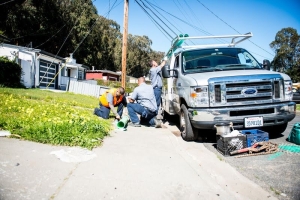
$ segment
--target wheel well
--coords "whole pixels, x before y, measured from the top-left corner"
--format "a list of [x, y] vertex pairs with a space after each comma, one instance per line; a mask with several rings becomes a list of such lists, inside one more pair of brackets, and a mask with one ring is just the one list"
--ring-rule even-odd
[[180, 106], [183, 104], [188, 108], [187, 104], [184, 98], [181, 97], [180, 100]]

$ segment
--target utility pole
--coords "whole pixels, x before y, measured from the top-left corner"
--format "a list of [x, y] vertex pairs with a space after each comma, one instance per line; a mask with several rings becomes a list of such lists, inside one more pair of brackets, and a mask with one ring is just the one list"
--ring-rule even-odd
[[128, 26], [128, 8], [129, 0], [124, 0], [124, 12], [123, 29], [123, 36], [122, 53], [122, 74], [121, 79], [122, 87], [126, 88], [126, 62], [127, 48], [127, 44]]

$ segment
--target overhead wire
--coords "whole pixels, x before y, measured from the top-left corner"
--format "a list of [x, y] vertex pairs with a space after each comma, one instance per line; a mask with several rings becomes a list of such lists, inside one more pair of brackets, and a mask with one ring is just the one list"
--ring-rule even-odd
[[[98, 16], [95, 21], [92, 25], [87, 33], [84, 37], [80, 42], [72, 53], [74, 54], [83, 42], [93, 29], [96, 23], [99, 18]], [[117, 1], [118, 0], [115, 0], [114, 4], [113, 5], [106, 14], [105, 18], [106, 17], [109, 15], [109, 14], [111, 10], [112, 10], [119, 5], [122, 1], [114, 7], [114, 6]]]
[[[200, 4], [210, 12], [216, 17], [228, 26], [234, 30], [238, 33], [240, 34], [242, 34], [238, 31], [233, 27], [226, 22], [213, 12], [201, 2], [198, 0], [197, 0]], [[252, 44], [266, 52], [272, 56], [275, 56], [263, 48], [259, 46], [250, 40], [248, 41], [252, 43]], [[264, 57], [263, 55], [262, 57]]]
[[183, 17], [186, 19], [184, 20], [188, 20], [186, 21], [191, 20], [187, 18], [191, 18], [190, 17], [188, 13], [180, 3], [181, 2], [177, 0], [178, 4], [177, 5], [176, 0], [173, 0], [174, 3], [177, 8], [178, 8], [179, 12], [181, 12]]
[[[54, 58], [50, 65], [48, 67], [45, 73], [44, 74], [44, 75], [40, 81], [38, 86], [39, 86], [43, 79], [46, 75], [46, 74], [53, 63], [55, 58], [57, 57], [60, 51], [69, 37], [71, 33], [75, 27], [79, 19], [82, 15], [84, 13], [85, 9], [84, 8], [80, 15], [76, 20], [73, 27], [72, 27], [64, 41], [57, 53]], [[56, 76], [52, 79], [52, 81], [47, 85], [47, 89], [49, 86], [55, 78]]]
[[[200, 27], [195, 26], [190, 23], [189, 23], [182, 19], [177, 17], [177, 16], [174, 15], [161, 8], [154, 4], [149, 2], [150, 1], [145, 0], [148, 4], [153, 6], [161, 10], [165, 13], [167, 13], [167, 14], [189, 26], [190, 26], [194, 29], [205, 34], [206, 35], [214, 35], [204, 30], [199, 28]], [[225, 40], [221, 39], [216, 39], [214, 40], [218, 40], [224, 43]], [[188, 42], [191, 42], [189, 43], [195, 44], [192, 40]], [[187, 41], [184, 41], [185, 44], [187, 44]]]
[[[175, 2], [175, 0], [173, 0], [177, 7], [180, 11], [182, 10], [187, 14], [182, 13], [183, 17], [184, 16], [187, 21], [191, 21], [191, 23], [189, 24], [193, 23], [192, 21], [194, 21], [190, 18], [189, 13], [193, 13], [195, 15], [192, 9], [190, 7], [185, 0], [184, 2], [189, 10], [191, 12], [188, 12], [185, 10], [183, 4], [182, 6], [179, 0], [177, 0], [179, 5], [179, 7]], [[225, 40], [223, 39], [218, 38], [214, 38], [213, 40], [217, 40], [223, 42], [223, 44]], [[191, 42], [189, 43], [195, 44], [192, 40], [188, 42]], [[207, 33], [209, 34], [205, 34], [208, 35], [213, 35], [211, 34]], [[200, 32], [199, 30], [194, 28], [196, 30]], [[195, 16], [193, 17], [197, 18]], [[187, 43], [186, 40], [185, 43]], [[187, 16], [189, 17], [186, 17]]]
[[149, 1], [144, 1], [147, 2], [149, 4], [149, 6], [151, 6], [156, 12], [160, 14], [160, 16], [161, 16], [168, 22], [179, 32], [181, 31], [172, 23], [165, 17], [156, 9], [150, 4], [148, 2]]
[[146, 5], [145, 5], [143, 1], [143, 5], [155, 15], [168, 29], [176, 35], [177, 35], [163, 20], [158, 16], [157, 15], [154, 11], [153, 13], [153, 10]]
[[[72, 53], [73, 54], [75, 53], [82, 43], [84, 41], [91, 31], [99, 18], [99, 16], [98, 16], [93, 24], [90, 28], [88, 32], [85, 36], [80, 42]], [[58, 74], [61, 70], [62, 68], [56, 73], [56, 75], [54, 77], [48, 85], [47, 87], [52, 83]], [[114, 5], [110, 8], [112, 9], [109, 9], [108, 13], [113, 9], [115, 8]], [[118, 1], [116, 0], [114, 4]], [[116, 5], [117, 7], [120, 3]], [[74, 25], [72, 29], [73, 29], [75, 25]]]
[[11, 0], [0, 4], [0, 6], [11, 2], [16, 0]]
[[[192, 15], [193, 15], [196, 20], [196, 22], [200, 22], [201, 23], [201, 19], [198, 18], [198, 17], [193, 10], [192, 8], [191, 10], [191, 8], [187, 2], [188, 1], [184, 0], [184, 2], [190, 11]], [[203, 25], [203, 24], [200, 25], [204, 26]]]
[[163, 30], [172, 40], [172, 36], [157, 22], [149, 13], [150, 12], [147, 12], [145, 8], [136, 0], [135, 1], [144, 11], [155, 23], [156, 24], [162, 29], [160, 30]]
[[161, 10], [165, 13], [168, 14], [178, 20], [192, 27], [193, 28], [194, 28], [204, 33], [205, 34], [210, 35], [214, 35], [206, 31], [191, 24], [172, 14], [161, 8], [146, 0], [144, 1], [146, 1], [150, 4], [151, 4]]
[[41, 44], [36, 46], [35, 48], [38, 48], [43, 45], [49, 41], [63, 29], [66, 25], [65, 23], [59, 30], [44, 42]]

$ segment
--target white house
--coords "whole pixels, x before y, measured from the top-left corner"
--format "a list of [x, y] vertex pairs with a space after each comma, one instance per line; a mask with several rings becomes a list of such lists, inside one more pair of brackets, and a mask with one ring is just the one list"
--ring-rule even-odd
[[0, 48], [0, 56], [4, 56], [9, 58], [11, 60], [15, 60], [22, 68], [22, 83], [28, 88], [34, 88], [36, 87], [54, 89], [64, 89], [69, 80], [81, 80], [85, 79], [85, 71], [90, 67], [79, 64], [76, 64], [76, 60], [71, 57], [69, 58], [63, 58], [42, 50], [1, 43]]
[[70, 54], [70, 57], [66, 57], [65, 59], [65, 63], [63, 63], [60, 69], [61, 70], [60, 75], [61, 73], [60, 85], [60, 89], [66, 90], [65, 89], [68, 84], [70, 80], [85, 80], [86, 78], [86, 71], [89, 70], [89, 67], [82, 64], [80, 64], [76, 63], [76, 59], [74, 59], [72, 54]]

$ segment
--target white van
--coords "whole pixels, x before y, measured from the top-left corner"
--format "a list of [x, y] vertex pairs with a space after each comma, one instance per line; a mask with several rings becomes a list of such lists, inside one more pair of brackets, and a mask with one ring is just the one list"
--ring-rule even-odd
[[[286, 129], [287, 123], [294, 119], [295, 115], [296, 105], [292, 100], [293, 96], [292, 89], [292, 81], [287, 74], [270, 71], [270, 62], [266, 59], [262, 65], [246, 50], [242, 48], [236, 47], [236, 44], [251, 37], [252, 33], [241, 35], [210, 36], [198, 37], [192, 37], [181, 35], [174, 39], [171, 48], [165, 58], [167, 64], [162, 69], [162, 76], [167, 79], [167, 84], [164, 86], [162, 96], [162, 110], [170, 115], [179, 115], [180, 119], [180, 129], [182, 138], [187, 141], [197, 140], [199, 129], [214, 129], [214, 125], [218, 123], [227, 123], [232, 122], [235, 129], [260, 128], [266, 128], [270, 134], [281, 133]], [[187, 40], [220, 39], [229, 38], [233, 40], [228, 44], [183, 45]]]

